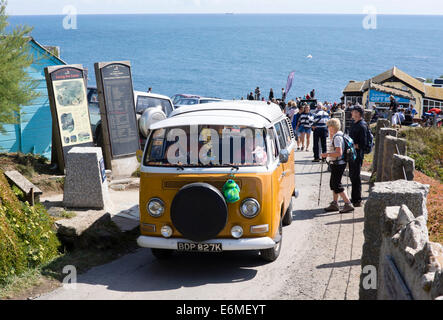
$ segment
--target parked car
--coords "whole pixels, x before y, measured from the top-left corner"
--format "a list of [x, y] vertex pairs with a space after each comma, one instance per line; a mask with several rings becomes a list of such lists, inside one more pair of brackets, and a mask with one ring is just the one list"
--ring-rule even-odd
[[[174, 109], [174, 105], [169, 97], [162, 95], [137, 91], [134, 91], [134, 100], [140, 136], [140, 141], [142, 148], [144, 145], [147, 137], [149, 133], [148, 126], [158, 121], [165, 119], [171, 114]], [[93, 131], [94, 141], [97, 145], [101, 146], [103, 142], [101, 135], [101, 119], [97, 89], [94, 87], [88, 87], [88, 101], [91, 125], [92, 133]]]
[[172, 98], [175, 107], [178, 108], [182, 106], [186, 106], [199, 104], [203, 104], [223, 101], [222, 99], [216, 98], [212, 98], [204, 97], [196, 95], [182, 94], [177, 94], [179, 95], [174, 95]]
[[295, 207], [294, 199], [299, 195], [295, 187], [295, 172], [294, 161], [295, 139], [289, 120], [281, 111], [279, 105], [263, 102], [230, 101], [178, 108], [169, 117], [150, 126], [150, 133], [141, 163], [140, 198], [140, 219], [141, 235], [137, 241], [139, 246], [151, 249], [154, 256], [160, 259], [169, 258], [174, 251], [191, 252], [211, 252], [259, 250], [262, 258], [270, 262], [276, 260], [280, 253], [283, 235], [283, 226], [291, 224]]
[[87, 90], [87, 96], [89, 111], [90, 120], [91, 126], [94, 142], [96, 142], [96, 138], [97, 126], [101, 123], [101, 119], [99, 103], [98, 96], [97, 88], [95, 87], [88, 87]]
[[175, 108], [174, 105], [169, 97], [162, 95], [137, 91], [134, 91], [134, 95], [136, 110], [136, 114], [140, 132], [140, 142], [143, 149], [147, 138], [149, 134], [149, 126], [154, 123], [158, 121], [162, 120], [166, 118], [172, 113]]

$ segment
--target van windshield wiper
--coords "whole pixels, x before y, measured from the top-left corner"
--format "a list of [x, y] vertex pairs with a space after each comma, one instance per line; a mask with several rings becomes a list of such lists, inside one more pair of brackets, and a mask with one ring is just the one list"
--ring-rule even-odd
[[231, 165], [230, 164], [231, 170], [231, 171], [235, 171], [234, 170], [238, 172], [240, 169], [240, 167], [239, 166]]

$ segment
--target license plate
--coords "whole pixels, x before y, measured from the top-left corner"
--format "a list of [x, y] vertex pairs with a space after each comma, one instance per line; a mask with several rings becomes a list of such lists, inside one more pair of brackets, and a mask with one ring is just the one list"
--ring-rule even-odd
[[177, 249], [178, 251], [195, 252], [221, 252], [223, 251], [221, 243], [211, 243], [207, 244], [199, 243], [192, 243], [178, 242]]

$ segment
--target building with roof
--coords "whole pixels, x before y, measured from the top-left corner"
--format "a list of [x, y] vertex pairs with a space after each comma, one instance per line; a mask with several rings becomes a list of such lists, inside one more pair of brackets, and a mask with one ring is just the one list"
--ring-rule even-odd
[[5, 132], [0, 134], [0, 152], [17, 152], [37, 154], [42, 155], [49, 159], [51, 158], [52, 138], [52, 119], [44, 70], [46, 66], [66, 65], [66, 63], [58, 57], [58, 47], [46, 47], [41, 45], [31, 37], [29, 37], [29, 46], [33, 61], [32, 65], [26, 70], [30, 77], [39, 83], [36, 89], [40, 96], [29, 105], [20, 107], [19, 120], [17, 124], [8, 124], [4, 125]]
[[390, 101], [390, 96], [393, 95], [400, 105], [407, 106], [412, 105], [418, 111], [419, 116], [433, 108], [443, 109], [443, 88], [433, 86], [424, 82], [423, 79], [415, 78], [409, 75], [396, 67], [393, 68], [368, 80], [358, 82], [354, 81], [350, 81], [343, 92], [345, 103], [351, 102], [352, 104], [359, 103], [367, 107], [388, 108]]

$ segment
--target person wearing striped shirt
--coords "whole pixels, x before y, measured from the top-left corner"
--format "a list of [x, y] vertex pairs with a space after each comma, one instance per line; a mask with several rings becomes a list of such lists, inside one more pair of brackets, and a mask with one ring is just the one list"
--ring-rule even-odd
[[[302, 146], [301, 151], [308, 150], [310, 143], [310, 138], [312, 130], [313, 118], [313, 117], [310, 111], [310, 108], [305, 102], [304, 107], [304, 112], [299, 116], [298, 123], [298, 131], [300, 132], [301, 136], [300, 135]], [[306, 149], [305, 146], [305, 139], [306, 141]]]
[[[326, 153], [327, 149], [326, 142], [328, 134], [327, 123], [330, 119], [329, 115], [325, 110], [321, 102], [317, 106], [316, 111], [313, 122], [312, 128], [314, 133], [313, 135], [314, 143], [313, 142], [314, 148], [314, 158], [313, 162], [320, 162], [320, 153]], [[321, 152], [319, 151], [321, 146]]]

